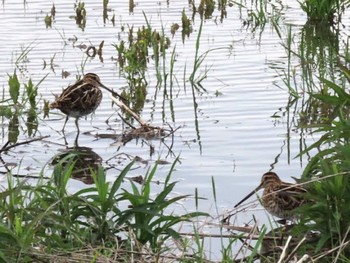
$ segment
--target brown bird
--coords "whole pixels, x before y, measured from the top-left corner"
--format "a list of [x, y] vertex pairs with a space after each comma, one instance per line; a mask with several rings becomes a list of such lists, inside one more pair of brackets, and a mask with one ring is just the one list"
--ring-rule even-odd
[[120, 95], [105, 86], [101, 83], [98, 75], [93, 73], [88, 73], [83, 76], [82, 80], [78, 81], [74, 84], [67, 87], [59, 96], [54, 96], [56, 97], [54, 102], [49, 105], [51, 109], [57, 108], [67, 115], [62, 131], [63, 132], [69, 117], [74, 117], [76, 126], [79, 134], [78, 118], [85, 116], [95, 111], [100, 104], [102, 99], [102, 92], [100, 88], [101, 87], [107, 90], [120, 98], [122, 98]]
[[264, 188], [263, 194], [261, 200], [262, 205], [268, 212], [274, 216], [287, 220], [291, 220], [296, 217], [293, 210], [299, 207], [307, 201], [301, 196], [307, 192], [303, 187], [295, 185], [290, 183], [284, 182], [278, 177], [276, 173], [272, 172], [266, 172], [262, 177], [260, 185], [239, 202], [235, 206], [235, 208], [241, 204], [259, 190]]

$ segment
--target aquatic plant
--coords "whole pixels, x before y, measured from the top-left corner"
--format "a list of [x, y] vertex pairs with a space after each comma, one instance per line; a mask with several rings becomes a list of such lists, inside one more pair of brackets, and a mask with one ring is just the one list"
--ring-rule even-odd
[[301, 221], [295, 228], [295, 234], [302, 236], [306, 233], [323, 233], [320, 237], [316, 238], [313, 243], [309, 243], [299, 253], [312, 250], [316, 253], [321, 253], [317, 256], [324, 257], [331, 261], [340, 257], [347, 260], [350, 256], [350, 252], [342, 245], [350, 241], [348, 222], [350, 219], [350, 211], [345, 204], [350, 202], [350, 186], [349, 182], [350, 154], [349, 148], [350, 136], [350, 128], [348, 118], [350, 102], [350, 95], [346, 90], [346, 86], [350, 84], [349, 71], [344, 65], [340, 64], [340, 68], [342, 68], [342, 80], [330, 80], [320, 77], [320, 88], [309, 91], [309, 97], [305, 102], [311, 112], [305, 112], [303, 117], [299, 119], [299, 127], [309, 127], [313, 129], [313, 134], [320, 134], [319, 139], [301, 151], [300, 155], [312, 155], [313, 156], [305, 168], [303, 174], [303, 181], [309, 181], [306, 186], [308, 190], [307, 198], [312, 201], [308, 203], [300, 209]]
[[[166, 77], [167, 73], [161, 73], [159, 64], [161, 57], [165, 61], [166, 50], [170, 47], [170, 39], [164, 34], [164, 30], [160, 32], [153, 30], [147, 19], [145, 13], [146, 26], [139, 27], [135, 33], [134, 27], [129, 27], [128, 30], [127, 40], [122, 40], [117, 44], [113, 44], [117, 52], [117, 62], [120, 68], [120, 73], [124, 76], [128, 83], [128, 88], [123, 91], [122, 95], [129, 100], [132, 110], [137, 113], [141, 111], [143, 108], [145, 100], [147, 94], [148, 80], [146, 76], [146, 71], [150, 61], [154, 61], [158, 81], [157, 86], [161, 84], [163, 80], [166, 82]], [[163, 71], [165, 67], [163, 63]]]
[[20, 88], [20, 84], [17, 77], [16, 70], [13, 75], [9, 75], [8, 86], [9, 84], [9, 90], [10, 96], [14, 104], [17, 104], [19, 95]]
[[17, 141], [19, 134], [19, 130], [21, 126], [21, 121], [26, 115], [27, 119], [24, 123], [27, 128], [26, 131], [29, 136], [34, 136], [36, 132], [38, 127], [38, 117], [37, 106], [40, 101], [40, 97], [38, 100], [38, 93], [37, 91], [38, 87], [46, 77], [47, 75], [42, 78], [35, 86], [30, 78], [27, 83], [21, 83], [15, 69], [13, 74], [8, 74], [8, 94], [6, 94], [7, 98], [0, 102], [0, 116], [9, 119], [8, 132], [8, 140], [13, 143]]
[[178, 23], [174, 23], [171, 25], [171, 29], [170, 29], [172, 36], [173, 34], [173, 37], [176, 32], [180, 27]]
[[181, 20], [182, 24], [182, 39], [183, 43], [185, 40], [185, 36], [189, 37], [190, 33], [192, 33], [193, 29], [192, 26], [191, 21], [187, 16], [185, 12], [185, 9], [183, 9], [182, 14]]
[[44, 20], [46, 27], [47, 28], [52, 27], [52, 17], [48, 15], [46, 15]]
[[215, 9], [215, 1], [213, 0], [201, 0], [197, 10], [200, 15], [201, 19], [209, 19], [212, 15]]
[[50, 11], [50, 16], [48, 13], [45, 17], [44, 20], [46, 27], [47, 28], [52, 27], [52, 23], [54, 20], [56, 12], [56, 9], [54, 4], [54, 2]]
[[[304, 0], [302, 1], [298, 1], [302, 9], [307, 15], [309, 21], [316, 24], [319, 22], [326, 22], [330, 24], [333, 24], [341, 21], [341, 17], [347, 7], [348, 8], [350, 5], [350, 1], [348, 0]], [[334, 20], [337, 18], [338, 21]]]
[[85, 7], [85, 3], [80, 1], [76, 1], [76, 2], [74, 5], [74, 9], [76, 14], [74, 17], [76, 21], [76, 24], [83, 30], [85, 29], [86, 23], [86, 17], [87, 13]]

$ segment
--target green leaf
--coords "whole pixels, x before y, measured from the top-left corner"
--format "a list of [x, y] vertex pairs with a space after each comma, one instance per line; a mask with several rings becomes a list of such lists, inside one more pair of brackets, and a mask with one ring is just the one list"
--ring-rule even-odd
[[150, 188], [152, 181], [153, 178], [158, 166], [158, 164], [156, 163], [150, 172], [146, 175], [144, 184], [142, 188], [142, 194], [148, 201], [150, 193]]
[[171, 175], [174, 170], [175, 166], [177, 163], [178, 161], [179, 163], [179, 156], [177, 156], [170, 169], [166, 177], [165, 182], [165, 186], [167, 185], [171, 177]]
[[29, 79], [28, 84], [24, 84], [25, 88], [29, 102], [30, 102], [31, 108], [35, 108], [36, 104], [36, 99], [35, 101], [37, 94], [37, 87], [34, 87], [33, 83], [31, 79]]
[[156, 197], [155, 202], [159, 202], [165, 200], [165, 199], [170, 192], [172, 191], [176, 183], [177, 182], [174, 182], [170, 184], [166, 187], [164, 189], [160, 194]]
[[12, 117], [12, 113], [11, 108], [10, 106], [0, 106], [0, 115], [1, 117], [5, 117], [9, 119]]
[[335, 93], [341, 98], [348, 100], [350, 100], [350, 95], [347, 93], [346, 93], [344, 89], [332, 82], [326, 79], [322, 78], [320, 78], [321, 81], [329, 87], [334, 90]]
[[334, 105], [338, 106], [336, 105], [340, 105], [344, 102], [340, 100], [339, 97], [330, 95], [318, 94], [310, 94], [311, 96], [320, 100], [328, 104]]
[[120, 186], [128, 172], [129, 172], [131, 168], [134, 163], [134, 161], [130, 163], [122, 170], [122, 171], [114, 182], [112, 186], [110, 192], [109, 197], [110, 201], [115, 195], [117, 191], [120, 187]]
[[19, 82], [15, 71], [13, 75], [7, 75], [9, 76], [9, 80], [8, 82], [9, 86], [10, 96], [14, 103], [16, 104], [18, 101], [20, 87], [20, 83]]

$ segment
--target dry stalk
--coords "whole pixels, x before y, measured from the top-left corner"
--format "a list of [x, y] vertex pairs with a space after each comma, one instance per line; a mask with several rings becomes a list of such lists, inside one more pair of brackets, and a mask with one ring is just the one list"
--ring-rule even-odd
[[287, 256], [286, 262], [289, 262], [294, 255], [302, 244], [308, 239], [304, 236], [302, 240], [298, 243], [288, 257]]
[[348, 245], [350, 241], [346, 241], [348, 242], [342, 243], [342, 244], [327, 251], [321, 254], [312, 260], [315, 262], [326, 256], [331, 253], [339, 249], [341, 249]]
[[299, 261], [298, 259], [297, 263], [309, 262], [308, 261], [314, 262], [310, 256], [306, 254], [307, 255], [304, 255]]
[[339, 262], [337, 261], [343, 248], [345, 247], [344, 245], [346, 242], [345, 241], [348, 236], [350, 228], [349, 226], [345, 234], [343, 239], [342, 240], [340, 245], [341, 247], [341, 249], [339, 249], [337, 254], [333, 262]]
[[[281, 263], [285, 261], [283, 260], [286, 256], [286, 254], [289, 244], [292, 239], [292, 237], [293, 236], [289, 235], [285, 245], [283, 249], [280, 257], [278, 263]], [[286, 262], [288, 262], [287, 260]]]
[[126, 105], [121, 101], [117, 99], [111, 94], [110, 93], [110, 98], [112, 99], [115, 104], [123, 110], [129, 113], [135, 120], [139, 122], [141, 126], [147, 126], [147, 123], [144, 121], [134, 112]]

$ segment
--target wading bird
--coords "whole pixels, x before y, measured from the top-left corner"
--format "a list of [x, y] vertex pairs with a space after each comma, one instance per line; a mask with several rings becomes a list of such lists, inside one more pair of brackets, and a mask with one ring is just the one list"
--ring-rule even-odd
[[95, 111], [100, 104], [102, 99], [102, 92], [100, 88], [101, 87], [107, 90], [116, 96], [124, 100], [120, 95], [105, 86], [101, 83], [98, 75], [93, 73], [86, 73], [80, 81], [78, 81], [74, 84], [67, 87], [59, 96], [54, 96], [56, 97], [54, 102], [50, 104], [50, 109], [58, 109], [62, 112], [67, 115], [65, 121], [64, 125], [62, 129], [63, 132], [69, 117], [75, 117], [75, 124], [79, 133], [78, 119], [83, 116], [85, 116]]
[[235, 206], [235, 208], [241, 204], [259, 190], [264, 188], [263, 194], [261, 200], [262, 205], [268, 212], [274, 216], [278, 217], [285, 220], [291, 220], [295, 218], [293, 210], [299, 207], [306, 202], [306, 201], [302, 195], [306, 193], [306, 190], [302, 187], [295, 184], [284, 182], [278, 177], [276, 173], [272, 172], [267, 172], [262, 176], [261, 183], [250, 193], [238, 203]]

